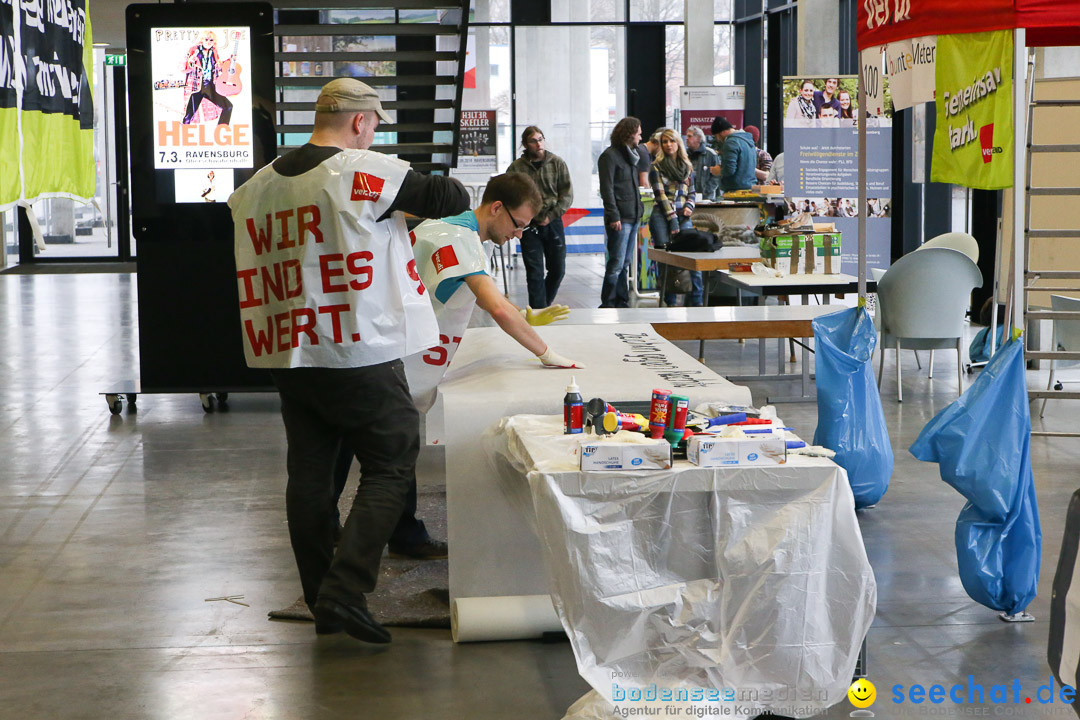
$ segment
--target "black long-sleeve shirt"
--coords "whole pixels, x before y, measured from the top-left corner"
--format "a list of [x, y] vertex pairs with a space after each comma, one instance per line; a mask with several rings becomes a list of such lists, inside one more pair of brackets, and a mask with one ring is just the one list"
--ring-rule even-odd
[[[404, 179], [400, 190], [387, 211], [379, 220], [385, 219], [393, 212], [398, 210], [425, 218], [440, 218], [459, 214], [470, 208], [470, 194], [458, 179], [436, 175], [424, 175], [409, 168]], [[289, 177], [298, 176], [316, 167], [324, 161], [343, 150], [333, 146], [321, 146], [308, 143], [276, 159], [273, 164], [274, 170], [280, 174]]]

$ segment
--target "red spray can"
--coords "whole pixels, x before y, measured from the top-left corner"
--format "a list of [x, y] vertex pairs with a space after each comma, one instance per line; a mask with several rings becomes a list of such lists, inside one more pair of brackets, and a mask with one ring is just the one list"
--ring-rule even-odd
[[670, 400], [671, 390], [655, 389], [652, 392], [649, 420], [649, 430], [650, 436], [654, 439], [662, 438], [666, 427], [670, 410]]

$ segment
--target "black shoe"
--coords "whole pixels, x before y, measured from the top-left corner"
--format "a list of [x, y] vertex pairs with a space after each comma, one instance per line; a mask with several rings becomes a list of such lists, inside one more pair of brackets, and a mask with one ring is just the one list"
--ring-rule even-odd
[[335, 626], [339, 626], [350, 636], [366, 642], [384, 644], [391, 642], [391, 634], [371, 616], [366, 607], [346, 604], [329, 598], [320, 598], [316, 603], [314, 610], [316, 621], [317, 633], [319, 627], [329, 628]]
[[315, 631], [317, 635], [328, 635], [340, 633], [344, 630], [343, 626], [339, 623], [335, 621], [315, 621]]
[[399, 559], [430, 560], [446, 559], [448, 555], [448, 547], [446, 542], [436, 540], [429, 538], [424, 542], [414, 545], [399, 547], [389, 546], [389, 558]]

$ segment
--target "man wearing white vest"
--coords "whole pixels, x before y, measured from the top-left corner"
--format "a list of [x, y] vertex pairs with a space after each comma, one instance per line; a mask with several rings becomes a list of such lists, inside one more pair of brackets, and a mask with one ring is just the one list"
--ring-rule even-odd
[[[414, 403], [421, 413], [426, 413], [434, 404], [438, 387], [468, 326], [474, 307], [478, 306], [492, 318], [500, 328], [538, 358], [541, 366], [548, 368], [584, 368], [583, 364], [567, 359], [550, 348], [532, 327], [564, 319], [570, 313], [567, 306], [555, 304], [540, 310], [520, 310], [504, 296], [486, 270], [488, 263], [482, 242], [490, 240], [498, 246], [518, 236], [542, 207], [542, 197], [534, 181], [527, 174], [507, 174], [493, 177], [487, 185], [479, 208], [439, 220], [426, 220], [412, 231], [414, 256], [421, 279], [430, 292], [440, 332], [439, 344], [404, 359], [405, 370]], [[336, 498], [344, 490], [352, 454], [343, 446], [335, 473]], [[423, 524], [406, 512], [396, 531], [405, 533], [417, 525], [423, 533]], [[390, 556], [414, 557], [403, 553], [397, 553], [391, 540]], [[433, 545], [445, 549], [445, 543], [429, 541]]]
[[414, 229], [414, 255], [421, 278], [431, 293], [440, 332], [440, 343], [424, 352], [406, 357], [404, 362], [411, 392], [421, 413], [429, 410], [434, 402], [438, 385], [454, 355], [476, 306], [491, 316], [498, 326], [538, 358], [543, 366], [551, 368], [584, 367], [558, 354], [545, 343], [532, 327], [565, 318], [570, 310], [564, 305], [555, 305], [542, 309], [520, 310], [506, 298], [486, 271], [488, 263], [481, 242], [489, 240], [500, 246], [522, 232], [542, 206], [542, 197], [534, 181], [526, 175], [509, 173], [492, 178], [485, 188], [480, 207], [453, 217], [425, 221]]
[[[418, 414], [409, 394], [401, 359], [437, 344], [439, 333], [429, 297], [415, 266], [402, 211], [425, 217], [442, 217], [468, 208], [468, 194], [456, 180], [412, 172], [407, 163], [368, 150], [379, 120], [390, 122], [374, 90], [357, 80], [341, 77], [324, 86], [317, 101], [314, 130], [309, 143], [263, 168], [229, 198], [235, 229], [235, 255], [245, 357], [249, 366], [268, 368], [279, 391], [288, 445], [287, 519], [305, 600], [316, 619], [316, 632], [344, 631], [363, 641], [387, 643], [391, 636], [367, 611], [365, 595], [375, 587], [382, 550], [402, 512], [419, 449]], [[330, 513], [333, 493], [332, 472], [342, 437], [362, 462], [362, 482], [335, 553]]]

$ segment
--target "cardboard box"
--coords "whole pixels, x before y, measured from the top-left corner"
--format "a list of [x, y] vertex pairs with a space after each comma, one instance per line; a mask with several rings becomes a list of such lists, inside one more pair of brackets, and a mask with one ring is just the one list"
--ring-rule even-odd
[[786, 464], [786, 440], [782, 432], [743, 438], [728, 438], [706, 435], [694, 435], [688, 440], [687, 451], [688, 460], [693, 464], [703, 467], [754, 466]]
[[673, 463], [672, 446], [664, 439], [651, 440], [647, 443], [632, 443], [593, 441], [581, 443], [580, 469], [584, 471], [640, 470], [670, 469]]
[[752, 185], [751, 190], [761, 195], [775, 195], [783, 193], [783, 188], [777, 184], [775, 185]]
[[789, 274], [840, 274], [841, 233], [794, 233], [762, 238], [759, 244], [763, 262], [767, 267], [780, 269]]

